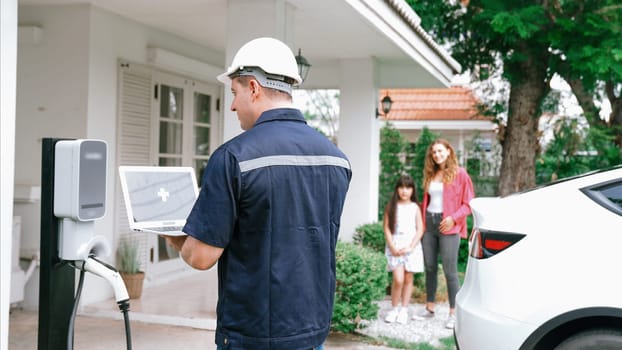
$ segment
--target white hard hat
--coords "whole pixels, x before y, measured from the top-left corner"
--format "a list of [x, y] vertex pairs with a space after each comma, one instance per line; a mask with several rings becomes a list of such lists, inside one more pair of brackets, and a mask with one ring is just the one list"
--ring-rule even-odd
[[277, 39], [266, 37], [262, 37], [250, 41], [241, 47], [234, 57], [232, 62], [227, 71], [218, 76], [217, 79], [222, 82], [227, 84], [231, 82], [231, 75], [252, 75], [257, 77], [255, 72], [259, 71], [253, 68], [258, 68], [265, 73], [263, 77], [259, 77], [258, 81], [265, 87], [266, 79], [269, 81], [276, 81], [276, 85], [270, 83], [270, 87], [285, 91], [285, 88], [280, 88], [283, 84], [288, 85], [291, 92], [291, 84], [287, 82], [285, 78], [291, 78], [296, 84], [300, 84], [302, 80], [298, 72], [298, 68], [296, 60], [290, 48], [285, 44]]

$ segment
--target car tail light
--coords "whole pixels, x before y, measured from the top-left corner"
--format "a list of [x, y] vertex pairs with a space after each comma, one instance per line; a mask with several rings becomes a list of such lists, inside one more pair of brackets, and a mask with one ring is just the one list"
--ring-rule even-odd
[[477, 259], [485, 259], [493, 256], [508, 248], [526, 236], [523, 234], [495, 231], [481, 230], [476, 228], [473, 231], [471, 238], [471, 245], [470, 256]]

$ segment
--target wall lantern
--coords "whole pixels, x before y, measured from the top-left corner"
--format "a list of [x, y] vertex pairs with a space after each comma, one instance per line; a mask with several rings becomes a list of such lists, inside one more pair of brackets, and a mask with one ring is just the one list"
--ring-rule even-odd
[[298, 53], [295, 57], [297, 63], [298, 69], [299, 74], [302, 80], [301, 84], [305, 81], [309, 72], [311, 65], [307, 60], [306, 58], [301, 55], [301, 50], [299, 47]]
[[[382, 109], [384, 116], [387, 116], [391, 109], [393, 101], [392, 101], [387, 92], [387, 94], [383, 99], [382, 97], [381, 103]], [[380, 115], [377, 109], [376, 111], [376, 118], [381, 115], [381, 113]]]

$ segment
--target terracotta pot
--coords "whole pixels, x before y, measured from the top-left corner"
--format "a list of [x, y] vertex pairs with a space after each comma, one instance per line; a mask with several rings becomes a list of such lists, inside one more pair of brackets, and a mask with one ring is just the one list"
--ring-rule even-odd
[[143, 281], [145, 276], [144, 272], [139, 272], [135, 274], [129, 274], [121, 272], [122, 278], [126, 286], [130, 299], [137, 299], [141, 297], [142, 293], [143, 285]]

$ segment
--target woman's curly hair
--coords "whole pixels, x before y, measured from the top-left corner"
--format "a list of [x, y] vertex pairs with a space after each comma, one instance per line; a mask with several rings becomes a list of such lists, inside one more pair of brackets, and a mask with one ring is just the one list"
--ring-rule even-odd
[[[456, 154], [454, 149], [448, 141], [444, 139], [437, 139], [431, 143], [427, 149], [425, 158], [423, 176], [423, 188], [424, 192], [427, 192], [430, 183], [439, 170], [444, 170], [443, 183], [452, 183], [457, 173], [459, 166]], [[435, 163], [432, 156], [432, 150], [435, 144], [443, 144], [450, 152], [446, 162], [442, 165], [443, 169], [441, 169], [441, 165]]]

